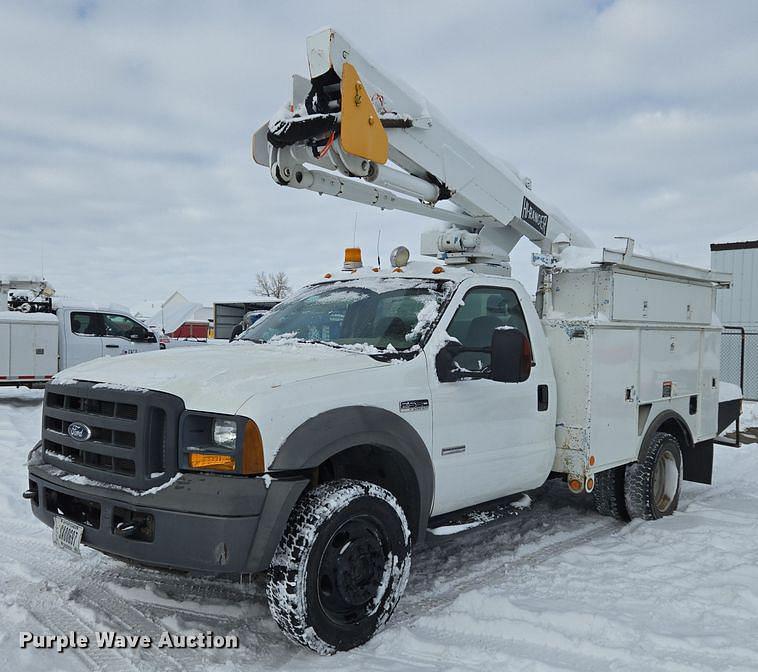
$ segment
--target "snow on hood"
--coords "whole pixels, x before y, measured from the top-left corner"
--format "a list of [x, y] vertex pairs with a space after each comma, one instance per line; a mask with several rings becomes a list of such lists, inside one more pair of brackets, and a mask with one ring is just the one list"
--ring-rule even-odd
[[147, 389], [173, 394], [183, 399], [188, 409], [233, 414], [251, 397], [274, 387], [322, 376], [388, 365], [365, 355], [315, 344], [293, 343], [276, 345], [238, 342], [226, 345], [174, 349], [92, 360], [65, 370], [54, 378], [55, 383], [79, 380], [100, 383], [116, 388]]

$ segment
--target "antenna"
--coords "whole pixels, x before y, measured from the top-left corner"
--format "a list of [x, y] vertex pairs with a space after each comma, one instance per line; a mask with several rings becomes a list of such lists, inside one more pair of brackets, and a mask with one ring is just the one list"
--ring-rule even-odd
[[381, 226], [381, 219], [379, 219], [378, 226], [377, 242], [376, 246], [377, 260], [377, 267], [381, 267], [380, 255], [379, 248], [380, 250]]

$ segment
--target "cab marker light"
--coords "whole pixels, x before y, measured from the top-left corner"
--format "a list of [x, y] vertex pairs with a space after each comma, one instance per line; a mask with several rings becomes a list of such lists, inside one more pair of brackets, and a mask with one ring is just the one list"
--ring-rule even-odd
[[326, 279], [328, 279], [332, 278], [332, 274], [331, 273], [327, 273], [322, 276]]
[[358, 247], [345, 248], [345, 254], [344, 259], [343, 270], [347, 271], [350, 270], [355, 270], [363, 266], [362, 262], [361, 249]]
[[395, 273], [402, 273], [404, 272], [402, 268], [400, 267], [395, 267], [392, 272]]
[[442, 273], [444, 272], [444, 268], [440, 266], [436, 266], [432, 271], [433, 274], [437, 274]]

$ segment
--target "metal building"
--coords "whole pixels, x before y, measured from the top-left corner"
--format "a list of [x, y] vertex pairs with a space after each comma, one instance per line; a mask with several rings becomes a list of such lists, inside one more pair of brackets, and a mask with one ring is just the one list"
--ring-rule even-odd
[[742, 386], [745, 399], [758, 400], [758, 240], [739, 242], [711, 244], [711, 268], [716, 271], [732, 273], [732, 287], [717, 292], [716, 311], [725, 328], [722, 340], [722, 379]]
[[251, 311], [268, 311], [282, 300], [273, 297], [253, 296], [231, 301], [214, 302], [213, 306], [214, 326], [214, 338], [228, 340], [234, 328], [242, 319], [245, 313]]

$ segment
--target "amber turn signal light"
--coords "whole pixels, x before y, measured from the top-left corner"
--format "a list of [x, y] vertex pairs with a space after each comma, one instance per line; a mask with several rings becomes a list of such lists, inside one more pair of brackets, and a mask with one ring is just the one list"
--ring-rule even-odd
[[194, 469], [208, 469], [222, 471], [234, 471], [236, 467], [236, 463], [234, 457], [227, 455], [199, 453], [189, 453], [189, 466]]
[[261, 434], [257, 424], [249, 419], [245, 428], [242, 453], [242, 464], [241, 473], [248, 475], [259, 475], [265, 473], [265, 467]]

